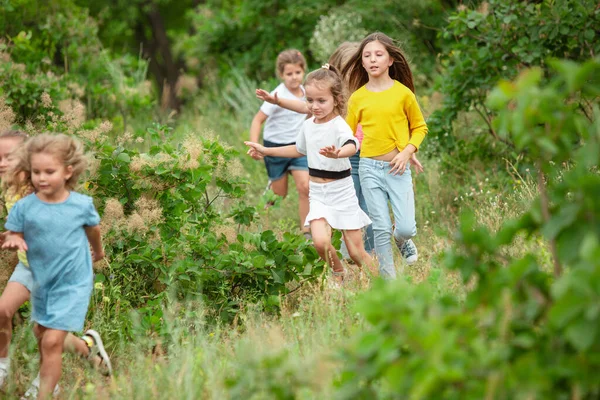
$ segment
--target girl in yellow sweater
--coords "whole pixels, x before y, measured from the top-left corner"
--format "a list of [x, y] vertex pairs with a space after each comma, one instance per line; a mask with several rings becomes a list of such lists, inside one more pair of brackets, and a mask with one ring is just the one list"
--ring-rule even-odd
[[[345, 67], [343, 73], [348, 79], [351, 94], [346, 121], [355, 133], [359, 123], [362, 128], [363, 138], [359, 168], [360, 181], [373, 225], [376, 252], [380, 266], [380, 275], [391, 280], [396, 277], [391, 242], [392, 236], [407, 263], [412, 264], [417, 260], [417, 250], [411, 238], [416, 235], [416, 227], [413, 186], [409, 162], [413, 154], [417, 151], [427, 132], [427, 127], [415, 96], [412, 74], [405, 57], [394, 41], [383, 33], [376, 32], [366, 37], [361, 43], [358, 50]], [[388, 208], [388, 202], [391, 206], [394, 218], [393, 225]]]

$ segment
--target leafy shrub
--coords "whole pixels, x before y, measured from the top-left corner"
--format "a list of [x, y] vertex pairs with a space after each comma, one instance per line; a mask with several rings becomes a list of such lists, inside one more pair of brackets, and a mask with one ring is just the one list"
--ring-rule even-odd
[[[524, 71], [515, 82], [502, 82], [490, 96], [488, 105], [498, 112], [497, 128], [500, 135], [514, 141], [518, 150], [528, 149], [537, 163], [538, 198], [519, 218], [507, 221], [496, 235], [476, 224], [472, 214], [463, 216], [454, 248], [446, 254], [445, 267], [460, 272], [464, 282], [472, 287], [463, 304], [446, 295], [435, 299], [429, 286], [411, 286], [401, 282], [387, 286], [381, 282], [374, 292], [365, 295], [358, 308], [373, 328], [358, 335], [342, 355], [346, 367], [340, 378], [340, 398], [433, 398], [456, 399], [501, 398], [597, 398], [600, 394], [600, 386], [593, 372], [600, 367], [600, 309], [598, 302], [600, 291], [600, 209], [596, 200], [600, 194], [600, 133], [597, 122], [600, 114], [597, 104], [584, 112], [578, 111], [577, 102], [596, 98], [600, 92], [600, 62], [592, 60], [580, 66], [568, 60], [548, 63], [556, 72], [548, 84], [543, 84], [541, 69]], [[545, 265], [532, 254], [513, 257], [508, 249], [523, 236], [541, 235], [546, 239], [552, 255], [552, 265]]]
[[[285, 283], [313, 279], [321, 274], [323, 267], [316, 252], [302, 236], [287, 234], [280, 240], [270, 231], [257, 233], [246, 229], [256, 217], [256, 210], [242, 202], [227, 208], [225, 201], [243, 198], [245, 181], [236, 151], [219, 143], [218, 139], [208, 133], [201, 137], [190, 135], [178, 146], [164, 140], [169, 131], [167, 127], [156, 125], [148, 130], [150, 145], [149, 152], [139, 152], [132, 143], [141, 140], [129, 137], [114, 145], [109, 144], [99, 133], [92, 130], [78, 132], [96, 153], [97, 170], [87, 181], [88, 190], [98, 199], [104, 199], [99, 207], [103, 215], [107, 252], [114, 266], [100, 278], [109, 291], [118, 292], [127, 305], [136, 308], [148, 305], [147, 299], [164, 299], [168, 291], [177, 300], [199, 296], [218, 318], [229, 321], [240, 311], [242, 301], [259, 302], [268, 310], [276, 310], [279, 305], [279, 295], [289, 292]], [[162, 304], [159, 300], [146, 310], [150, 315], [142, 321], [147, 329], [159, 328]]]
[[445, 43], [441, 63], [444, 68], [444, 79], [440, 81], [440, 88], [443, 95], [443, 106], [427, 120], [432, 132], [441, 142], [440, 151], [457, 145], [453, 133], [452, 125], [461, 111], [475, 111], [485, 124], [484, 132], [488, 133], [496, 140], [502, 140], [493, 125], [494, 113], [485, 103], [488, 93], [500, 79], [513, 79], [520, 71], [533, 66], [546, 67], [545, 59], [549, 57], [583, 60], [600, 52], [600, 42], [592, 39], [598, 36], [600, 23], [600, 13], [594, 0], [567, 0], [556, 3], [493, 0], [481, 3], [478, 9], [461, 8], [449, 17], [449, 25], [440, 33]]

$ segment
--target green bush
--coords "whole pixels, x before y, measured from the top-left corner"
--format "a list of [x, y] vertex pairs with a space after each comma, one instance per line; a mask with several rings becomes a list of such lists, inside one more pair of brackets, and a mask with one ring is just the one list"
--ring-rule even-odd
[[[513, 141], [519, 151], [528, 149], [537, 166], [538, 198], [519, 218], [506, 221], [496, 234], [476, 224], [472, 213], [463, 216], [454, 248], [447, 253], [444, 264], [449, 269], [459, 271], [465, 284], [471, 287], [463, 304], [448, 296], [436, 297], [428, 285], [412, 286], [402, 282], [390, 285], [380, 284], [359, 303], [358, 309], [371, 325], [371, 329], [359, 334], [341, 355], [345, 368], [339, 379], [339, 398], [409, 398], [413, 399], [548, 398], [597, 398], [600, 394], [600, 384], [592, 372], [600, 367], [600, 223], [600, 208], [597, 201], [600, 195], [600, 131], [597, 123], [600, 111], [595, 103], [584, 113], [578, 110], [577, 103], [596, 98], [600, 92], [600, 61], [591, 60], [581, 65], [568, 61], [553, 61], [549, 64], [555, 72], [548, 84], [543, 84], [541, 69], [524, 71], [515, 82], [502, 82], [490, 96], [487, 104], [499, 114], [495, 125], [499, 135]], [[509, 252], [513, 243], [526, 237], [541, 235], [547, 241], [552, 258], [549, 266], [530, 252], [516, 257]]]
[[475, 111], [486, 125], [484, 131], [496, 140], [503, 140], [493, 126], [494, 113], [485, 102], [489, 92], [500, 79], [511, 79], [527, 68], [538, 66], [546, 68], [545, 60], [549, 57], [584, 60], [600, 52], [600, 42], [594, 39], [600, 32], [600, 13], [594, 0], [569, 0], [557, 2], [531, 2], [493, 0], [482, 3], [476, 10], [463, 7], [450, 16], [448, 25], [440, 34], [444, 42], [441, 64], [444, 69], [444, 77], [439, 84], [443, 97], [443, 106], [429, 118], [428, 122], [432, 134], [438, 137], [440, 142], [439, 153], [458, 146], [452, 125], [461, 111]]

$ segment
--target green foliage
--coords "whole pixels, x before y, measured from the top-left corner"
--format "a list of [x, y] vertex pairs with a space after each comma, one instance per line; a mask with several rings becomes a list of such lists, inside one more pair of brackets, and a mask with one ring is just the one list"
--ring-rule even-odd
[[[82, 118], [109, 117], [120, 114], [125, 129], [128, 120], [137, 114], [151, 112], [155, 103], [151, 86], [146, 82], [147, 62], [139, 59], [137, 55], [114, 56], [109, 50], [103, 50], [98, 37], [98, 27], [95, 21], [88, 16], [86, 9], [77, 7], [70, 2], [58, 2], [44, 17], [41, 23], [38, 16], [29, 14], [32, 4], [26, 4], [7, 13], [4, 19], [0, 18], [0, 25], [6, 25], [7, 43], [0, 43], [0, 93], [16, 114], [16, 122], [23, 124], [27, 121], [35, 123], [40, 119], [48, 122], [72, 112], [73, 102], [82, 105]], [[44, 92], [49, 96], [53, 104], [40, 101]]]
[[[519, 150], [527, 147], [538, 166], [538, 200], [518, 219], [506, 221], [496, 234], [476, 224], [472, 214], [464, 215], [455, 239], [457, 245], [446, 254], [445, 267], [460, 272], [464, 283], [473, 285], [463, 305], [446, 296], [435, 298], [429, 286], [412, 286], [402, 282], [390, 285], [381, 284], [363, 298], [357, 309], [373, 327], [358, 335], [342, 355], [346, 367], [340, 378], [340, 398], [478, 399], [483, 398], [594, 398], [600, 395], [600, 385], [592, 372], [600, 368], [600, 305], [600, 208], [597, 201], [600, 195], [600, 130], [598, 124], [600, 113], [597, 103], [587, 103], [598, 96], [600, 64], [596, 59], [581, 65], [568, 61], [551, 61], [555, 74], [548, 84], [543, 84], [540, 69], [527, 70], [513, 83], [501, 83], [490, 96], [488, 105], [498, 113], [497, 126], [499, 133], [515, 142]], [[509, 249], [513, 242], [541, 234], [549, 242], [554, 268], [542, 264], [533, 254], [511, 255]], [[580, 101], [590, 105], [585, 114], [574, 108]]]
[[180, 47], [188, 59], [197, 59], [201, 57], [202, 62], [196, 64], [200, 67], [207, 65], [216, 66], [220, 72], [229, 70], [231, 65], [243, 67], [246, 75], [263, 80], [274, 76], [276, 55], [286, 48], [297, 48], [306, 55], [309, 42], [315, 26], [321, 15], [326, 14], [328, 10], [341, 2], [332, 0], [322, 1], [309, 0], [295, 1], [232, 1], [212, 0], [204, 3], [190, 16], [195, 33], [184, 39]]
[[143, 313], [142, 328], [149, 330], [161, 329], [163, 308], [167, 290], [173, 301], [180, 301], [189, 297], [202, 299], [217, 318], [228, 322], [239, 312], [244, 302], [260, 302], [265, 310], [278, 310], [279, 296], [288, 292], [287, 283], [311, 280], [323, 273], [323, 265], [313, 247], [302, 236], [286, 233], [280, 241], [272, 231], [254, 232], [245, 229], [256, 219], [256, 209], [240, 202], [227, 210], [223, 202], [244, 198], [246, 181], [241, 176], [237, 152], [220, 144], [216, 138], [206, 135], [202, 138], [190, 135], [178, 146], [164, 140], [170, 129], [164, 126], [156, 125], [148, 130], [149, 152], [141, 152], [133, 146], [134, 138], [129, 138], [130, 142], [113, 145], [87, 131], [80, 132], [94, 151], [98, 165], [97, 172], [89, 178], [86, 185], [95, 198], [104, 200], [100, 207], [105, 228], [106, 253], [113, 265], [99, 280], [107, 291], [118, 294], [114, 306], [140, 308]]
[[545, 60], [549, 57], [583, 60], [600, 53], [600, 41], [596, 40], [599, 34], [600, 12], [594, 0], [576, 0], [531, 2], [492, 0], [481, 4], [478, 10], [463, 8], [450, 16], [448, 26], [440, 33], [445, 42], [445, 50], [441, 62], [444, 69], [444, 78], [440, 84], [443, 97], [443, 107], [435, 112], [428, 121], [432, 133], [440, 139], [441, 150], [456, 145], [452, 131], [452, 125], [461, 111], [476, 111], [486, 124], [486, 129], [496, 140], [500, 140], [492, 124], [494, 113], [485, 103], [488, 93], [501, 78], [513, 78], [524, 69], [535, 65], [547, 69]]

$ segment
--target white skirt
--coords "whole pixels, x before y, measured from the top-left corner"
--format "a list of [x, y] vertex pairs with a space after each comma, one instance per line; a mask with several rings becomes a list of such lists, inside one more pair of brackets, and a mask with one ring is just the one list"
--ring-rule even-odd
[[351, 230], [360, 229], [372, 223], [367, 214], [360, 208], [353, 183], [352, 177], [348, 177], [334, 181], [325, 183], [309, 182], [309, 212], [305, 222], [305, 226], [309, 226], [311, 221], [324, 218], [332, 228], [340, 230]]

